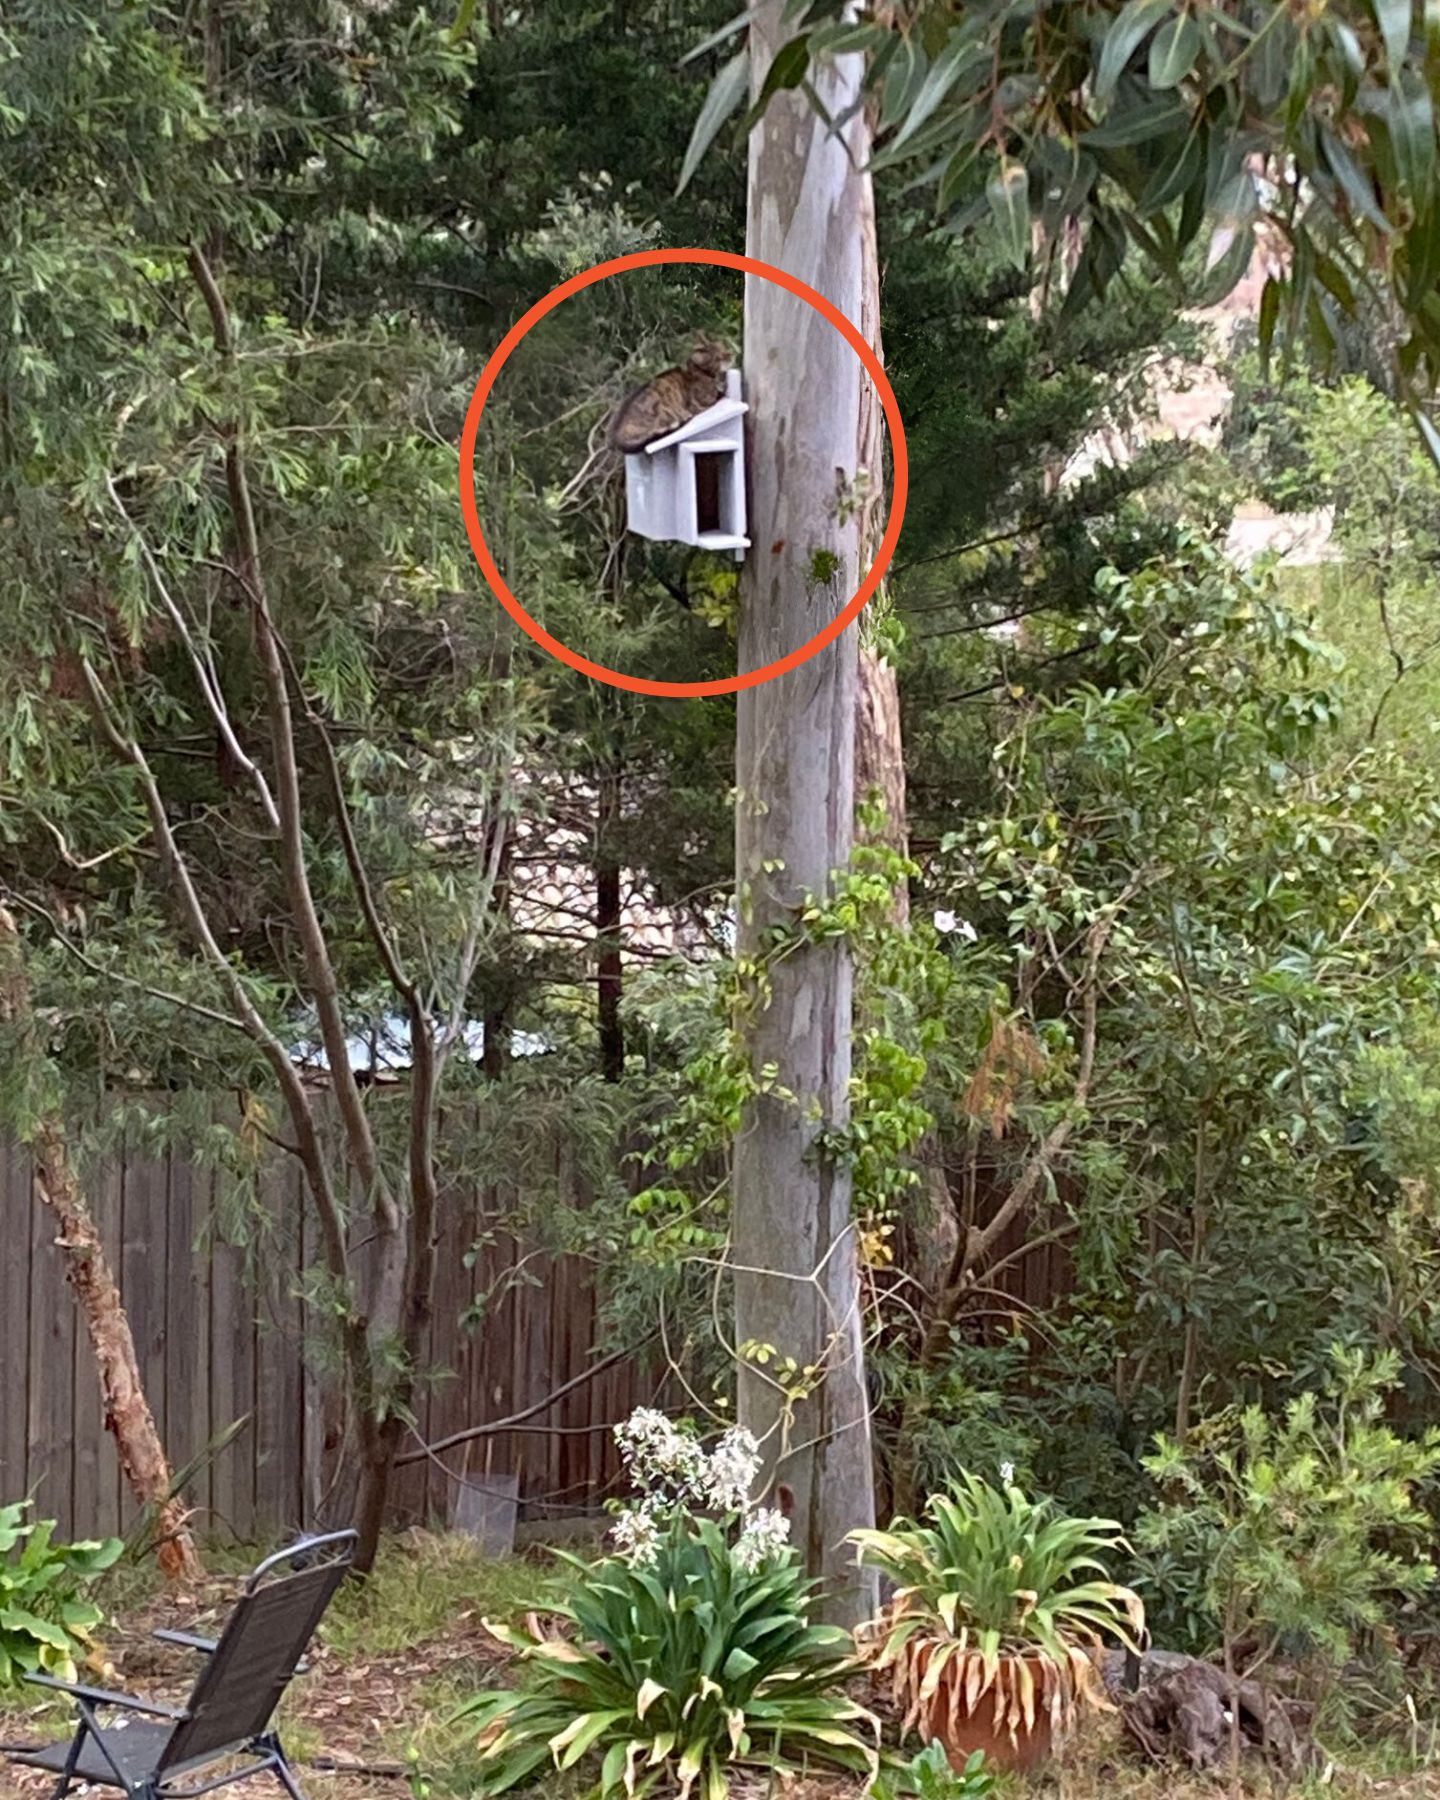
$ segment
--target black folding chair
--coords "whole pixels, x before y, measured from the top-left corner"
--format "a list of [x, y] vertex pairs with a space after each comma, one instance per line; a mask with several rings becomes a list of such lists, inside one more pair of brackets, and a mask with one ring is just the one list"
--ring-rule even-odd
[[[161, 1630], [155, 1638], [203, 1653], [207, 1659], [186, 1705], [177, 1708], [38, 1673], [26, 1680], [71, 1694], [81, 1715], [72, 1741], [10, 1753], [14, 1762], [59, 1773], [51, 1800], [60, 1800], [77, 1781], [121, 1789], [130, 1800], [186, 1800], [269, 1770], [294, 1800], [304, 1800], [272, 1723], [273, 1714], [293, 1675], [303, 1668], [302, 1655], [351, 1561], [356, 1533], [345, 1531], [301, 1540], [263, 1561], [251, 1574], [218, 1640]], [[246, 1758], [244, 1765], [193, 1785], [176, 1785], [233, 1756]], [[97, 1714], [111, 1709], [140, 1714], [157, 1723], [129, 1720], [102, 1725]]]

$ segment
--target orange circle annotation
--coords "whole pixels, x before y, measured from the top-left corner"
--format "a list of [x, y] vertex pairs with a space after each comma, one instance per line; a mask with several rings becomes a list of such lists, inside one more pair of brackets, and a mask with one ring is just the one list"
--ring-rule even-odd
[[[459, 447], [460, 498], [468, 539], [484, 577], [510, 616], [537, 643], [575, 671], [622, 690], [664, 697], [705, 697], [741, 691], [765, 683], [803, 664], [843, 632], [856, 618], [878, 588], [898, 543], [908, 490], [908, 464], [905, 435], [896, 398], [878, 356], [854, 324], [818, 291], [778, 266], [736, 253], [697, 248], [644, 250], [607, 260], [568, 279], [535, 302], [506, 334], [485, 365], [469, 403]], [[772, 662], [734, 676], [704, 681], [664, 681], [625, 673], [590, 660], [555, 638], [532, 617], [512, 592], [496, 562], [485, 537], [476, 502], [474, 461], [479, 425], [484, 407], [507, 360], [534, 326], [568, 298], [597, 283], [639, 268], [687, 264], [721, 266], [777, 284], [813, 308], [842, 335], [859, 359], [881, 399], [892, 447], [891, 495], [885, 530], [875, 557], [856, 592], [830, 622], [804, 644]]]

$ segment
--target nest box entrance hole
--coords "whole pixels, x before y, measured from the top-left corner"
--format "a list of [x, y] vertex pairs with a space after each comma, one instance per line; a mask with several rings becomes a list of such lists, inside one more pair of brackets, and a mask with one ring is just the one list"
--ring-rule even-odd
[[703, 452], [694, 457], [697, 526], [700, 533], [730, 532], [733, 528], [725, 516], [728, 484], [725, 478], [725, 466], [729, 459], [726, 452]]

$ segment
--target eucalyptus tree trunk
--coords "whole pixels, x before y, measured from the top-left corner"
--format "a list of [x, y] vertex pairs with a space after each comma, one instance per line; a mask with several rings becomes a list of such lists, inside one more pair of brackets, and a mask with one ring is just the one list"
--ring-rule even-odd
[[[154, 1508], [158, 1565], [167, 1578], [197, 1580], [205, 1573], [189, 1527], [184, 1498], [173, 1492], [169, 1463], [146, 1396], [133, 1337], [115, 1278], [84, 1192], [74, 1172], [64, 1125], [57, 1108], [46, 1106], [28, 1133], [37, 1199], [52, 1212], [57, 1230], [55, 1240], [89, 1335], [108, 1428], [112, 1432], [123, 1477], [140, 1506]], [[29, 981], [20, 937], [10, 912], [0, 906], [0, 1022], [27, 1029], [33, 1020]]]
[[[908, 848], [907, 801], [899, 691], [895, 668], [864, 641], [865, 625], [862, 619], [859, 658], [859, 702], [856, 733], [855, 776], [857, 803], [878, 803], [882, 813], [878, 829], [870, 832], [870, 840], [902, 853]], [[880, 397], [871, 382], [862, 381], [859, 420], [859, 468], [868, 475], [861, 518], [861, 566], [867, 566], [878, 552], [886, 515], [883, 454], [885, 425]], [[881, 355], [880, 290], [873, 193], [863, 182], [862, 245], [865, 252], [860, 326], [875, 354]], [[909, 886], [897, 884], [893, 907], [897, 925], [909, 920]], [[871, 606], [871, 612], [889, 602], [884, 583]]]
[[[848, 1124], [853, 959], [848, 944], [834, 938], [791, 946], [756, 979], [746, 1025], [752, 1067], [774, 1072], [741, 1121], [733, 1156], [733, 1233], [740, 1417], [763, 1443], [770, 1474], [791, 1489], [793, 1531], [811, 1571], [824, 1579], [829, 1617], [851, 1623], [868, 1611], [869, 1589], [844, 1541], [849, 1530], [873, 1523], [873, 1474], [850, 1170], [823, 1149], [823, 1136]], [[769, 281], [746, 278], [744, 365], [750, 413], [751, 547], [742, 578], [739, 666], [762, 665], [798, 646], [829, 622], [859, 584], [864, 521], [855, 503], [865, 377], [853, 350], [814, 310]], [[737, 869], [741, 957], [763, 957], [774, 927], [795, 931], [803, 898], [825, 893], [852, 850], [858, 685], [857, 632], [852, 628], [801, 667], [739, 695], [737, 735]], [[802, 97], [787, 92], [774, 99], [750, 137], [747, 252], [803, 279], [860, 323], [876, 246], [865, 165], [868, 131], [858, 108], [861, 60], [843, 57], [819, 77], [820, 98], [831, 117], [854, 111], [841, 141]], [[757, 7], [750, 26], [752, 85], [756, 93], [785, 30], [782, 0]]]

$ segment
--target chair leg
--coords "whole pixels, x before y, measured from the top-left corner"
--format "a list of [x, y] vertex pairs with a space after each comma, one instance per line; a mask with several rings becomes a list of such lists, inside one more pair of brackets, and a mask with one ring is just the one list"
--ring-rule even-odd
[[51, 1790], [49, 1800], [63, 1800], [68, 1794], [75, 1779], [75, 1771], [87, 1732], [87, 1724], [82, 1721], [76, 1730], [64, 1769], [55, 1788]]
[[275, 1774], [291, 1800], [307, 1800], [295, 1779], [278, 1736], [271, 1738], [269, 1745], [274, 1758], [273, 1768]]

